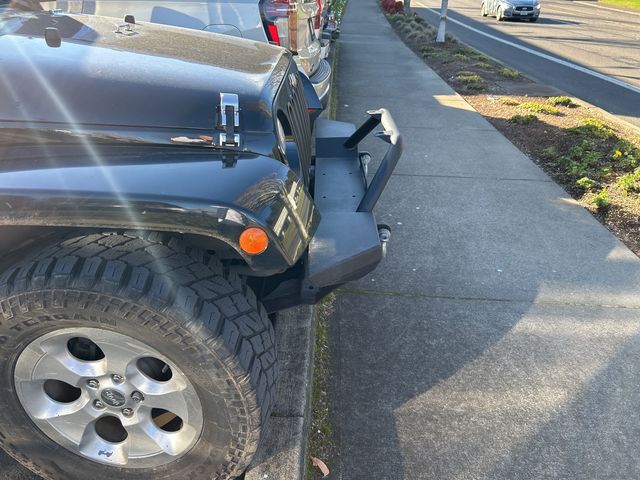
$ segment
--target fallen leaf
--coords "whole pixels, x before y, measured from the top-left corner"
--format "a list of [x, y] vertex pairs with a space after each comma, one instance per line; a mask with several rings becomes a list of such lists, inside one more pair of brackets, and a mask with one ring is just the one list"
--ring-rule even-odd
[[328, 468], [325, 463], [321, 460], [315, 457], [311, 457], [312, 463], [312, 465], [320, 470], [323, 476], [323, 478], [328, 476], [330, 472]]

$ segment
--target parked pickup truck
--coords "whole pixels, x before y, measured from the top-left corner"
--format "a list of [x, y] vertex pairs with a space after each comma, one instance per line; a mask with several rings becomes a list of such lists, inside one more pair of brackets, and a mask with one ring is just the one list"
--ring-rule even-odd
[[[378, 225], [372, 211], [401, 154], [402, 138], [386, 109], [370, 111], [362, 127], [323, 119], [316, 122], [315, 157], [301, 78], [290, 53], [282, 48], [227, 36], [94, 16], [0, 11], [0, 444], [15, 459], [48, 479], [232, 479], [242, 473], [253, 456], [275, 400], [276, 360], [273, 325], [268, 313], [299, 304], [313, 303], [338, 286], [369, 273], [381, 260], [389, 229]], [[368, 183], [358, 143], [381, 123], [384, 130], [377, 135], [390, 146], [377, 171]]]

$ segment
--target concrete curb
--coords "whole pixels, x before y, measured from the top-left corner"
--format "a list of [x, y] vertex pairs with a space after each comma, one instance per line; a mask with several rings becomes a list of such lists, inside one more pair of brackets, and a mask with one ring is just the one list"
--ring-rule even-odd
[[309, 306], [301, 306], [278, 313], [275, 322], [277, 355], [280, 367], [277, 388], [277, 400], [270, 419], [269, 428], [251, 465], [244, 475], [244, 480], [300, 480], [304, 478], [306, 463], [307, 435], [309, 426], [315, 331], [314, 308]]

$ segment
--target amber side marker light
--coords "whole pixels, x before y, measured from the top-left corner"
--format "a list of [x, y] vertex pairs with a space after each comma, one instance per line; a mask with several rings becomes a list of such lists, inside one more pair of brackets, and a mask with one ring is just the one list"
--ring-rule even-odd
[[242, 232], [239, 239], [239, 244], [242, 251], [248, 254], [255, 255], [259, 254], [265, 251], [268, 246], [269, 240], [267, 235], [261, 228], [255, 227], [249, 227]]

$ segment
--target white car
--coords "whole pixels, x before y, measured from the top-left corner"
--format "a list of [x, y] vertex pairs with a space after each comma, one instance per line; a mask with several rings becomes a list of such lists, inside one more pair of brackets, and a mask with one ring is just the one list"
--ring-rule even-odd
[[320, 27], [322, 20], [321, 2], [316, 0], [103, 0], [59, 0], [56, 7], [71, 13], [80, 13], [123, 18], [127, 15], [132, 15], [136, 20], [169, 25], [230, 35], [277, 45], [288, 49], [294, 53], [294, 58], [299, 67], [309, 78], [323, 106], [327, 104], [329, 96], [331, 76], [331, 66], [323, 57], [322, 44], [316, 33]]

